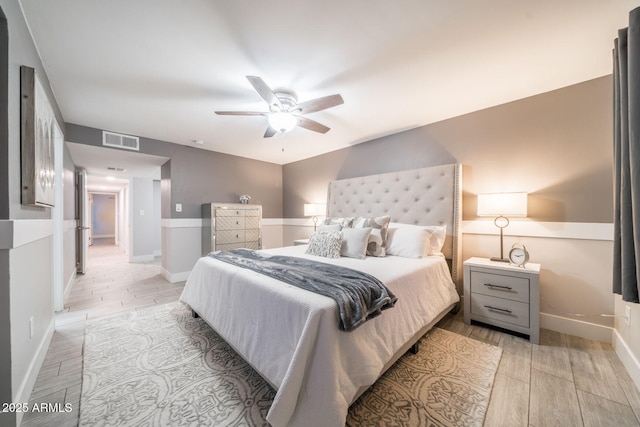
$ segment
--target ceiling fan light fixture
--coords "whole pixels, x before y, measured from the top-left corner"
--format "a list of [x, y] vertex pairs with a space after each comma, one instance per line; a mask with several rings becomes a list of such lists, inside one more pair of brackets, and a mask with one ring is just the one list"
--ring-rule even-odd
[[271, 113], [268, 117], [268, 121], [271, 127], [282, 133], [286, 133], [292, 130], [297, 124], [298, 120], [295, 116], [290, 113], [284, 112], [277, 112]]

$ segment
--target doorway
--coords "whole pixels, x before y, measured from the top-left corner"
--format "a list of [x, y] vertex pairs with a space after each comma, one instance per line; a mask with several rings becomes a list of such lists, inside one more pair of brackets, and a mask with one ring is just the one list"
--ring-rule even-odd
[[119, 245], [118, 236], [118, 193], [102, 193], [92, 192], [89, 196], [90, 201], [91, 223], [91, 245]]

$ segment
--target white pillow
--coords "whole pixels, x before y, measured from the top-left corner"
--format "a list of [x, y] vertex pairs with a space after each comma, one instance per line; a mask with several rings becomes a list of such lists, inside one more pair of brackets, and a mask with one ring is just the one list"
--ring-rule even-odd
[[365, 259], [369, 235], [372, 229], [369, 227], [367, 228], [343, 228], [341, 232], [343, 236], [341, 250], [341, 255], [347, 257], [359, 259]]
[[309, 240], [309, 244], [305, 252], [307, 254], [325, 257], [328, 258], [338, 258], [340, 257], [342, 242], [342, 235], [340, 231], [319, 231], [312, 234]]
[[425, 229], [431, 233], [429, 255], [437, 255], [442, 253], [442, 249], [446, 238], [446, 225], [436, 226], [423, 226], [411, 224], [395, 223], [390, 223], [388, 227], [399, 228], [420, 228]]
[[421, 258], [427, 256], [430, 251], [430, 240], [432, 233], [424, 228], [413, 227], [407, 228], [390, 228], [388, 230], [386, 251], [387, 255], [393, 255], [410, 258]]

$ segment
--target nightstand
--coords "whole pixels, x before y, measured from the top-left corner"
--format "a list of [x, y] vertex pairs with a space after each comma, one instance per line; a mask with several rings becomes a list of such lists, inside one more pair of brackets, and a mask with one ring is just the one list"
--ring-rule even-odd
[[309, 239], [296, 239], [298, 240], [294, 240], [293, 244], [295, 245], [293, 246], [304, 245], [305, 245], [309, 243]]
[[468, 325], [473, 320], [528, 335], [531, 343], [539, 344], [539, 280], [540, 264], [528, 263], [523, 267], [514, 266], [507, 263], [491, 261], [485, 258], [474, 257], [464, 261], [464, 320]]

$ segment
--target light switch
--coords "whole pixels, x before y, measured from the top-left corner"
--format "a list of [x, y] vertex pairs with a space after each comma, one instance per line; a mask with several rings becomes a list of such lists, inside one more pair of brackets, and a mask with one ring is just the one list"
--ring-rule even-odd
[[176, 212], [182, 212], [182, 204], [178, 203], [176, 203]]
[[144, 210], [140, 210], [140, 216], [144, 216], [145, 213]]

